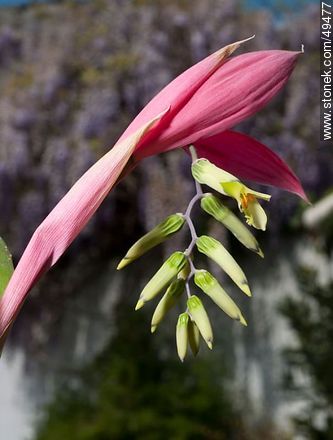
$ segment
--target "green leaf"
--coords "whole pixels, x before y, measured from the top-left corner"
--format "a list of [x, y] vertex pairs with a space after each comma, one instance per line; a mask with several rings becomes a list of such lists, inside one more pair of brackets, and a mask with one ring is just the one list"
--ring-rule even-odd
[[13, 273], [14, 269], [13, 263], [12, 261], [12, 257], [8, 249], [8, 248], [2, 238], [0, 236], [0, 298], [4, 292], [7, 285]]

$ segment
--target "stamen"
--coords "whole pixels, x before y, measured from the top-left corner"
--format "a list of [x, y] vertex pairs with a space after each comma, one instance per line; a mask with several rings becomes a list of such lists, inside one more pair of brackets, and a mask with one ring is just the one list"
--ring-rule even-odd
[[257, 199], [256, 198], [253, 194], [250, 194], [242, 193], [240, 197], [241, 197], [241, 205], [243, 209], [244, 210], [248, 208], [249, 203], [253, 202]]

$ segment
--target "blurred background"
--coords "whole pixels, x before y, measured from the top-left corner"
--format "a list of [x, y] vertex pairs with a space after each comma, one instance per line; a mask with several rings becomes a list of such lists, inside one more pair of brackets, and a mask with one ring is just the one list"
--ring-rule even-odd
[[202, 347], [199, 357], [180, 363], [177, 357], [174, 338], [178, 309], [171, 313], [156, 334], [150, 335], [150, 320], [155, 303], [133, 313], [139, 291], [173, 249], [184, 249], [189, 239], [185, 230], [120, 273], [114, 269], [131, 243], [169, 214], [184, 210], [195, 189], [189, 175], [189, 160], [181, 150], [147, 159], [114, 190], [56, 267], [41, 280], [29, 297], [11, 333], [0, 364], [0, 439], [9, 440], [206, 439], [333, 439], [333, 338], [332, 179], [333, 163], [332, 148], [319, 142], [319, 3], [310, 1], [160, 0], [116, 0], [33, 2], [9, 0], [0, 2], [0, 235], [7, 241], [16, 263], [36, 227], [81, 174], [105, 153], [148, 100], [177, 74], [218, 48], [256, 33], [256, 38], [242, 47], [242, 51], [268, 49], [299, 50], [304, 43], [305, 52], [286, 87], [265, 109], [238, 127], [278, 152], [298, 174], [313, 205], [308, 207], [293, 195], [268, 188], [274, 197], [267, 207], [269, 219], [268, 231], [256, 234], [266, 255], [264, 261], [242, 248], [214, 222], [198, 212], [198, 229], [224, 242], [243, 267], [255, 296], [250, 300], [235, 289], [217, 268], [203, 259], [200, 266], [212, 269], [243, 310], [250, 326], [243, 328], [205, 301], [212, 318], [216, 342], [213, 353]]

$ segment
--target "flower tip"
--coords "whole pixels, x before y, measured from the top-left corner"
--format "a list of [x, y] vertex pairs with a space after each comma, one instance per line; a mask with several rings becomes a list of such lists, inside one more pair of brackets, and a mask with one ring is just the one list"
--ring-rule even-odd
[[220, 49], [216, 52], [215, 52], [213, 56], [216, 56], [220, 62], [222, 61], [231, 55], [234, 51], [240, 47], [240, 45], [254, 38], [255, 36], [256, 35], [252, 35], [252, 36], [242, 40], [237, 41], [226, 46]]
[[135, 307], [135, 311], [136, 311], [140, 309], [144, 306], [145, 302], [143, 301], [145, 300], [139, 299]]
[[125, 258], [123, 258], [119, 263], [116, 269], [119, 270], [123, 269], [126, 266], [130, 263], [130, 260]]
[[264, 258], [264, 254], [260, 247], [259, 246], [256, 250], [256, 253], [262, 258]]
[[157, 327], [158, 326], [153, 325], [155, 326], [151, 326], [151, 332], [152, 334], [156, 331]]
[[312, 202], [309, 199], [305, 192], [303, 190], [303, 193], [301, 195], [302, 198], [307, 205], [312, 206]]
[[244, 282], [242, 284], [242, 290], [248, 297], [252, 297], [252, 294], [249, 286], [246, 280], [244, 280]]
[[239, 317], [239, 322], [243, 325], [247, 327], [247, 323], [245, 319], [241, 314]]
[[209, 341], [206, 341], [207, 345], [211, 351], [213, 349], [213, 345], [211, 340], [207, 340]]

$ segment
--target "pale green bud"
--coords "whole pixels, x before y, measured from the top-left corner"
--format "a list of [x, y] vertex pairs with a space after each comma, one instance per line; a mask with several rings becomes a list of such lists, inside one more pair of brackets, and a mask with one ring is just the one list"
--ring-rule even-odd
[[262, 257], [264, 256], [255, 237], [229, 208], [222, 204], [222, 202], [216, 197], [211, 194], [204, 196], [201, 200], [201, 208], [225, 226], [244, 246], [253, 251], [257, 253]]
[[117, 270], [119, 270], [123, 268], [138, 258], [157, 245], [163, 242], [172, 235], [181, 229], [185, 221], [183, 215], [179, 213], [168, 216], [163, 222], [162, 222], [149, 232], [142, 237], [130, 248], [125, 256], [118, 265]]
[[179, 316], [176, 328], [176, 342], [178, 355], [182, 363], [186, 355], [188, 343], [188, 328], [189, 316], [187, 313], [183, 313], [179, 315]]
[[225, 194], [221, 185], [221, 182], [225, 182], [238, 181], [237, 177], [219, 168], [206, 159], [197, 159], [192, 165], [192, 174], [196, 181], [197, 181], [201, 184], [207, 185], [215, 190], [220, 193]]
[[213, 334], [212, 329], [209, 318], [205, 309], [200, 299], [196, 295], [192, 295], [187, 302], [188, 309], [191, 316], [198, 328], [203, 338], [207, 344], [210, 349], [212, 349], [213, 338]]
[[163, 319], [167, 313], [176, 303], [184, 291], [185, 287], [185, 280], [181, 278], [174, 280], [168, 288], [166, 292], [158, 304], [153, 315], [151, 325], [151, 333], [155, 332], [156, 328]]
[[194, 280], [195, 284], [215, 302], [225, 313], [233, 319], [238, 320], [244, 325], [246, 326], [247, 324], [239, 308], [225, 291], [219, 283], [210, 273], [205, 270], [200, 270], [195, 273]]
[[188, 339], [193, 355], [196, 356], [199, 350], [200, 346], [200, 333], [198, 328], [194, 321], [190, 320], [189, 319], [188, 328]]
[[220, 242], [211, 237], [207, 236], [202, 236], [197, 239], [196, 244], [199, 251], [207, 256], [217, 263], [229, 276], [235, 283], [246, 295], [251, 296], [251, 292], [245, 275], [243, 271], [238, 264], [231, 255]]
[[145, 303], [153, 298], [171, 283], [171, 282], [184, 267], [187, 261], [186, 257], [183, 252], [176, 251], [172, 254], [164, 263], [143, 289], [140, 295], [139, 300], [136, 306], [136, 310], [140, 309]]

